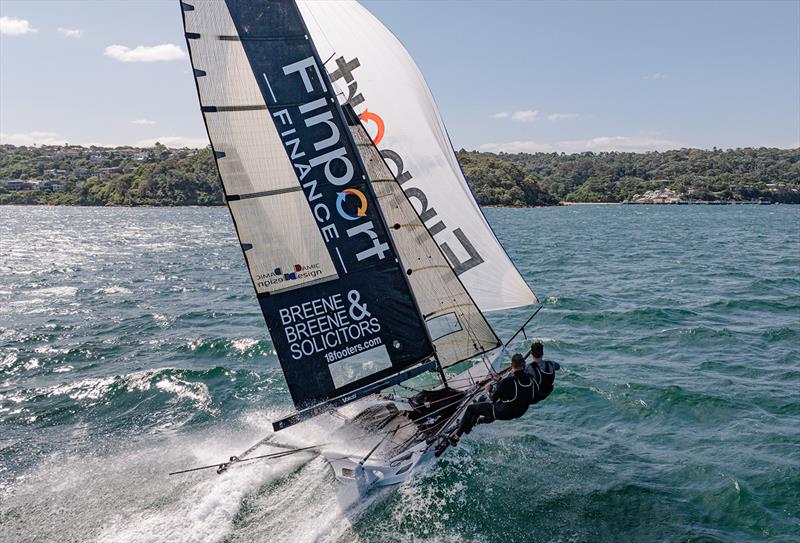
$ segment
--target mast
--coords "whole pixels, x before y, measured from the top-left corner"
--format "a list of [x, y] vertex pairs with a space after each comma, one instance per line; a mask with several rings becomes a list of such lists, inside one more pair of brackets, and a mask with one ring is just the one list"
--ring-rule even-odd
[[[343, 106], [339, 105], [352, 131], [353, 127], [361, 127], [361, 121], [353, 109], [348, 103]], [[436, 367], [442, 381], [443, 385], [448, 386], [445, 373], [436, 351], [435, 345], [431, 336], [429, 329], [425, 325], [425, 330], [427, 338], [434, 347], [433, 356], [435, 360]], [[384, 214], [383, 208], [378, 200], [378, 213], [386, 231], [390, 232], [389, 239], [394, 252], [399, 255], [394, 238], [391, 234], [391, 230]], [[418, 314], [424, 319], [424, 315], [420, 308], [418, 299], [408, 279], [410, 268], [407, 268], [407, 272], [403, 275]], [[370, 172], [364, 163], [361, 152], [356, 153], [363, 172]], [[332, 83], [329, 83], [335, 96], [335, 91], [332, 87]], [[402, 264], [402, 258], [399, 259]]]

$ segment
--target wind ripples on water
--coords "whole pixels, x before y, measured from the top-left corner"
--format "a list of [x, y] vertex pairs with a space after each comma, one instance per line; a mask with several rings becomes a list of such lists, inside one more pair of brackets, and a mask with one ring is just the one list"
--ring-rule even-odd
[[[0, 541], [484, 541], [797, 541], [800, 530], [800, 226], [800, 210], [792, 206], [682, 207], [575, 206], [549, 209], [489, 209], [487, 215], [510, 254], [545, 305], [524, 345], [535, 337], [545, 342], [547, 356], [564, 364], [554, 394], [518, 421], [481, 426], [425, 473], [402, 486], [377, 492], [361, 503], [342, 493], [325, 462], [311, 454], [238, 467], [221, 476], [205, 472], [167, 478], [168, 471], [225, 460], [269, 432], [270, 420], [291, 411], [291, 403], [225, 209], [174, 209], [0, 208]], [[500, 336], [508, 337], [530, 313], [519, 309], [489, 315]], [[325, 423], [300, 426], [281, 437], [297, 444], [315, 444], [325, 435]]]

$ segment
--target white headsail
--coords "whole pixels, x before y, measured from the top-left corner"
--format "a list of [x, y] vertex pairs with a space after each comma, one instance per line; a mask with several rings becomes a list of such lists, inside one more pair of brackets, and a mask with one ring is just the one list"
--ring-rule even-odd
[[537, 299], [503, 249], [482, 213], [462, 173], [434, 100], [418, 68], [402, 44], [381, 22], [354, 0], [317, 2], [300, 0], [298, 4], [305, 23], [333, 81], [341, 91], [340, 101], [349, 103], [372, 132], [372, 137], [407, 195], [417, 208], [420, 216], [472, 297], [483, 312], [535, 304]]

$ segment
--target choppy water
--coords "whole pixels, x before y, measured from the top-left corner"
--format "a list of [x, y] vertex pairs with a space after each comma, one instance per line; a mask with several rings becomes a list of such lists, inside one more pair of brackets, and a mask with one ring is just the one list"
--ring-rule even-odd
[[[566, 366], [554, 394], [520, 421], [482, 426], [423, 476], [347, 507], [325, 462], [307, 457], [239, 467], [222, 476], [206, 472], [177, 478], [165, 476], [172, 469], [217, 461], [241, 450], [268, 431], [270, 418], [290, 410], [290, 402], [225, 209], [116, 209], [0, 207], [0, 540], [5, 541], [714, 541], [800, 541], [800, 208], [787, 206], [691, 207], [577, 206], [568, 208], [486, 211], [498, 234], [546, 306], [536, 321], [536, 335], [544, 339], [549, 356]], [[507, 336], [526, 316], [522, 309], [491, 317], [501, 336]], [[311, 424], [291, 435], [298, 443], [315, 441], [322, 429]]]

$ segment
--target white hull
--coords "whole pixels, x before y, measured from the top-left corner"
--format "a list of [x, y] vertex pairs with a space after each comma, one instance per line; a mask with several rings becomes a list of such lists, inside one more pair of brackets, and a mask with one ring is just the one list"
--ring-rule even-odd
[[[364, 443], [358, 452], [349, 451], [343, 452], [332, 449], [324, 449], [321, 453], [331, 466], [338, 481], [344, 484], [355, 486], [362, 495], [372, 488], [392, 485], [402, 483], [436, 460], [435, 453], [436, 442], [429, 444], [422, 435], [398, 448], [379, 447], [377, 451], [370, 450], [375, 443], [376, 433], [371, 442]], [[453, 388], [467, 391], [476, 389], [476, 384], [485, 381], [491, 373], [497, 371], [496, 365], [501, 349], [492, 354], [451, 380]], [[349, 420], [341, 427], [344, 432], [350, 431], [363, 432], [364, 428], [358, 421], [359, 417], [381, 405], [390, 405], [399, 412], [398, 419], [402, 421], [399, 426], [414, 426], [404, 413], [408, 413], [413, 409], [406, 399], [395, 397], [393, 401], [368, 404], [353, 414], [353, 405], [346, 409], [351, 415], [347, 416], [340, 409], [340, 414]], [[455, 429], [457, 418], [449, 422], [443, 434]], [[384, 436], [391, 426], [382, 428]]]
[[362, 466], [359, 458], [338, 455], [334, 452], [323, 452], [323, 456], [331, 466], [337, 479], [341, 483], [355, 486], [362, 495], [374, 487], [390, 486], [404, 482], [434, 459], [434, 451], [423, 442], [417, 445], [396, 459], [387, 463], [366, 461]]
[[[362, 496], [372, 488], [398, 484], [407, 480], [433, 461], [435, 445], [427, 443], [424, 436], [419, 433], [416, 425], [407, 415], [409, 406], [401, 400], [369, 404], [347, 420], [337, 432], [342, 438], [339, 447], [324, 448], [321, 453], [333, 470], [336, 478], [340, 483], [354, 486]], [[377, 423], [381, 426], [382, 435], [390, 435], [392, 439], [383, 438], [380, 442], [380, 434], [372, 434], [361, 442], [349, 439], [347, 435], [364, 434], [365, 425]], [[380, 414], [385, 412], [390, 414], [382, 419]]]

